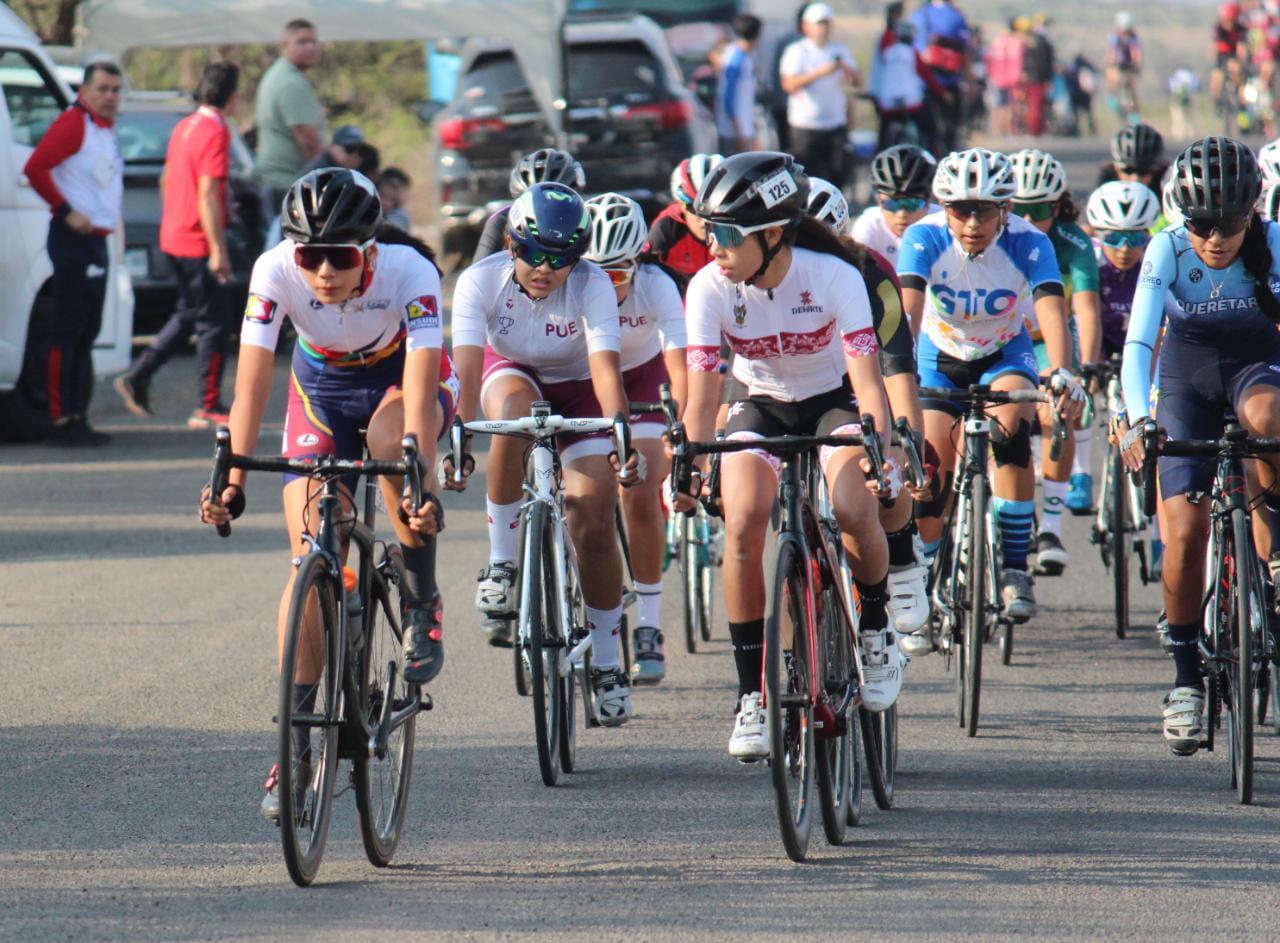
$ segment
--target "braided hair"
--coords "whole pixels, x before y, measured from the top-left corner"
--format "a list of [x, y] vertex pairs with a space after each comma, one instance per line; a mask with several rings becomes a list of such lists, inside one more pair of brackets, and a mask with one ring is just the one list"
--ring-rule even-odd
[[1268, 224], [1256, 211], [1251, 218], [1239, 252], [1239, 257], [1246, 272], [1254, 281], [1254, 296], [1259, 308], [1273, 323], [1280, 324], [1280, 299], [1277, 299], [1271, 288], [1271, 273], [1273, 262], [1273, 255], [1268, 244], [1267, 234]]

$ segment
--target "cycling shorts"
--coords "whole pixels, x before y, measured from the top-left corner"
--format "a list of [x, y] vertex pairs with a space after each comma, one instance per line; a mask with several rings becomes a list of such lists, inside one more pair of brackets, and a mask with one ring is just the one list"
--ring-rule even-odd
[[[858, 435], [861, 431], [857, 404], [847, 378], [840, 387], [804, 400], [783, 401], [760, 395], [736, 401], [729, 406], [726, 439], [733, 440], [776, 437], [786, 435]], [[776, 474], [780, 474], [781, 460], [768, 452], [752, 450], [746, 453], [760, 457], [770, 465]], [[820, 460], [824, 469], [835, 448], [823, 447], [820, 451]]]
[[[659, 402], [661, 393], [661, 385], [669, 380], [663, 355], [659, 354], [648, 361], [623, 373], [624, 388], [629, 402]], [[665, 417], [657, 412], [631, 413], [631, 432], [633, 439], [660, 439], [668, 432]]]
[[[959, 360], [938, 350], [928, 335], [922, 333], [919, 338], [918, 363], [920, 387], [964, 388], [976, 384], [990, 385], [998, 378], [1010, 374], [1023, 376], [1034, 385], [1039, 386], [1039, 370], [1031, 338], [1024, 325], [1022, 332], [1003, 347], [990, 355], [970, 361]], [[962, 411], [961, 405], [948, 400], [921, 398], [923, 409], [942, 411], [958, 417]]]
[[[1222, 437], [1227, 411], [1241, 409], [1241, 397], [1251, 386], [1264, 385], [1280, 388], [1280, 333], [1268, 331], [1242, 342], [1235, 341], [1226, 349], [1189, 342], [1170, 332], [1166, 333], [1158, 364], [1159, 422], [1171, 439], [1210, 439]], [[1200, 495], [1210, 490], [1215, 472], [1216, 461], [1211, 457], [1162, 456], [1157, 460], [1161, 495], [1165, 499], [1179, 494]]]

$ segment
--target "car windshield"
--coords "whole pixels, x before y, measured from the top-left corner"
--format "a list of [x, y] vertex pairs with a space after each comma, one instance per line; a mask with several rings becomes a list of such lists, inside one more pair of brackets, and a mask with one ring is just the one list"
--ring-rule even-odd
[[[570, 50], [569, 62], [570, 90], [589, 96], [610, 95], [658, 94], [663, 91], [662, 68], [642, 42], [598, 42], [573, 45]], [[461, 81], [460, 98], [469, 101], [530, 94], [519, 66], [510, 51], [481, 55]]]
[[175, 126], [186, 115], [182, 111], [127, 111], [121, 113], [117, 121], [117, 135], [121, 155], [126, 163], [164, 163], [169, 139]]

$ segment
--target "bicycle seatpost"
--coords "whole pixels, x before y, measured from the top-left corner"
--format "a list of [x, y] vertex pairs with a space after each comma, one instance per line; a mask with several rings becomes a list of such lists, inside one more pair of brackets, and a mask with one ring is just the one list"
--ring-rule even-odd
[[[215, 448], [213, 466], [210, 482], [210, 498], [215, 503], [220, 504], [222, 492], [227, 488], [232, 454], [230, 432], [228, 426], [219, 426], [215, 434]], [[231, 533], [231, 527], [229, 523], [216, 524], [216, 531], [221, 538], [228, 538]]]

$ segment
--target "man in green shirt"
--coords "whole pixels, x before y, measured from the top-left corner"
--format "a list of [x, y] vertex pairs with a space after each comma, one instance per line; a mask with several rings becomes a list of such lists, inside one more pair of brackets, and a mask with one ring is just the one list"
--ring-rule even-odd
[[294, 19], [286, 25], [279, 58], [268, 69], [261, 79], [256, 96], [256, 120], [258, 131], [258, 148], [256, 158], [256, 174], [270, 213], [274, 215], [286, 190], [302, 172], [305, 166], [324, 149], [327, 138], [324, 112], [313, 88], [304, 73], [320, 60], [321, 50], [313, 23], [304, 19]]

